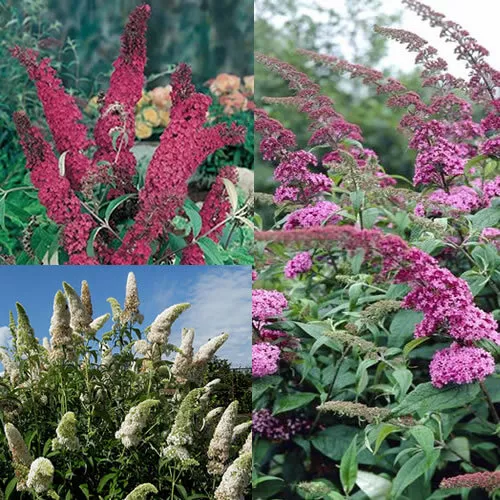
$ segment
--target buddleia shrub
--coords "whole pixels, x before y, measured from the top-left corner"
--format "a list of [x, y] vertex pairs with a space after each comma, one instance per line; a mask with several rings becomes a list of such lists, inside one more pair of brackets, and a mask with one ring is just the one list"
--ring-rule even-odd
[[[388, 107], [405, 110], [399, 129], [408, 136], [409, 147], [417, 152], [412, 181], [387, 175], [375, 152], [363, 147], [363, 131], [336, 110], [333, 102], [310, 77], [285, 61], [258, 54], [256, 60], [288, 82], [292, 95], [264, 99], [265, 109], [256, 109], [256, 131], [260, 136], [260, 154], [272, 165], [278, 186], [273, 197], [256, 196], [276, 209], [272, 226], [255, 233], [257, 262], [253, 295], [253, 363], [254, 498], [372, 498], [417, 499], [497, 497], [500, 485], [499, 458], [497, 447], [499, 389], [498, 358], [500, 353], [499, 254], [499, 101], [500, 73], [488, 64], [486, 51], [463, 28], [416, 0], [402, 1], [438, 29], [470, 71], [468, 81], [449, 74], [446, 63], [426, 41], [407, 31], [376, 26], [376, 33], [405, 44], [423, 67], [421, 78], [430, 98], [408, 90], [402, 83], [378, 71], [331, 56], [298, 50], [307, 59], [375, 87], [379, 94], [388, 96]], [[293, 107], [310, 120], [309, 148], [297, 149], [295, 133], [271, 117], [276, 105]]]
[[[110, 313], [94, 318], [90, 290], [84, 281], [80, 293], [67, 283], [55, 294], [49, 337], [41, 345], [21, 304], [16, 305], [17, 315], [11, 314], [10, 325], [13, 340], [12, 347], [0, 351], [4, 372], [1, 382], [0, 410], [4, 431], [0, 439], [0, 483], [2, 491], [11, 498], [113, 498], [142, 499], [147, 497], [180, 499], [195, 495], [216, 499], [243, 498], [249, 481], [251, 464], [250, 422], [240, 414], [238, 401], [234, 400], [223, 406], [217, 406], [217, 394], [225, 390], [220, 384], [220, 379], [206, 380], [208, 364], [229, 336], [224, 332], [193, 352], [194, 329], [183, 329], [181, 346], [170, 345], [169, 336], [173, 323], [190, 305], [186, 303], [173, 305], [159, 314], [149, 327], [144, 328], [135, 278], [132, 272], [128, 276], [124, 305], [110, 297]], [[112, 330], [100, 331], [112, 316]]]
[[[11, 47], [11, 54], [25, 69], [36, 88], [53, 141], [49, 141], [25, 110], [16, 111], [13, 118], [26, 159], [26, 169], [49, 218], [54, 223], [42, 243], [43, 255], [35, 250], [13, 255], [17, 263], [39, 263], [44, 260], [55, 263], [86, 264], [215, 264], [224, 264], [223, 250], [219, 243], [227, 223], [244, 219], [249, 207], [247, 203], [239, 207], [235, 186], [239, 175], [233, 165], [221, 167], [201, 210], [188, 196], [188, 181], [202, 162], [211, 154], [222, 148], [245, 142], [244, 126], [223, 123], [207, 126], [206, 115], [212, 99], [196, 90], [191, 79], [191, 69], [184, 63], [179, 64], [171, 77], [172, 92], [169, 122], [160, 138], [160, 144], [147, 165], [138, 164], [133, 148], [136, 128], [135, 108], [142, 96], [146, 58], [146, 31], [151, 9], [148, 5], [140, 5], [131, 13], [122, 37], [120, 54], [115, 61], [108, 90], [99, 103], [99, 114], [91, 138], [74, 96], [65, 90], [49, 58], [39, 58], [39, 52], [30, 47], [18, 45]], [[187, 222], [179, 226], [179, 218]]]

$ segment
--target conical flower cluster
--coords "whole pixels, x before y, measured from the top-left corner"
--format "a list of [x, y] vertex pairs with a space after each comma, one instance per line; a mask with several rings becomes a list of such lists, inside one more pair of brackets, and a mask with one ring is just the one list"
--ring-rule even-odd
[[148, 399], [131, 408], [122, 423], [120, 429], [116, 432], [115, 437], [121, 440], [124, 446], [128, 448], [138, 445], [142, 437], [142, 432], [145, 427], [152, 408], [153, 408], [159, 404], [159, 400]]
[[226, 470], [230, 455], [232, 439], [238, 412], [238, 402], [234, 400], [227, 408], [221, 418], [215, 430], [209, 446], [207, 455], [209, 459], [207, 467], [208, 472], [213, 475], [222, 475]]

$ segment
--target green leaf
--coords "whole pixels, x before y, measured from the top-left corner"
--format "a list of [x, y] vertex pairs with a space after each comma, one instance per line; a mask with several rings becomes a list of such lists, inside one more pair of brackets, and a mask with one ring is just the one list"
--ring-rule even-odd
[[375, 442], [374, 453], [377, 453], [384, 440], [391, 434], [395, 432], [398, 432], [402, 430], [401, 428], [392, 424], [387, 423], [379, 424], [379, 430]]
[[94, 242], [98, 234], [103, 228], [101, 225], [100, 227], [94, 228], [91, 233], [88, 240], [86, 248], [87, 254], [90, 257], [95, 257], [94, 244]]
[[363, 205], [364, 201], [365, 195], [364, 191], [360, 190], [356, 190], [358, 191], [352, 192], [349, 194], [350, 198], [353, 208], [356, 213], [359, 213], [360, 210]]
[[361, 250], [356, 252], [356, 253], [351, 259], [351, 265], [352, 273], [357, 275], [360, 271], [361, 266], [363, 262], [365, 254], [365, 252], [362, 248]]
[[193, 236], [195, 239], [200, 233], [202, 225], [202, 220], [200, 215], [199, 210], [195, 203], [188, 199], [185, 200], [184, 206], [184, 210], [191, 223]]
[[494, 207], [492, 208], [486, 208], [480, 211], [473, 215], [469, 215], [467, 218], [471, 221], [473, 227], [477, 232], [481, 232], [484, 228], [491, 227], [495, 227], [500, 221], [500, 208]]
[[[360, 433], [359, 429], [354, 427], [341, 424], [331, 426], [316, 434], [311, 440], [312, 445], [319, 451], [327, 457], [336, 462], [340, 462], [345, 451], [349, 446], [354, 436]], [[372, 465], [378, 463], [388, 467], [389, 464], [375, 456], [367, 449], [362, 449], [358, 455], [357, 459], [359, 464], [367, 464]]]
[[168, 237], [169, 247], [170, 250], [175, 253], [180, 251], [181, 250], [186, 247], [186, 243], [184, 239], [183, 238], [172, 233], [168, 233]]
[[315, 393], [300, 392], [296, 392], [298, 393], [283, 395], [277, 398], [274, 405], [273, 410], [273, 414], [275, 415], [296, 409], [301, 408], [307, 405], [316, 398], [319, 396]]
[[421, 338], [416, 338], [412, 340], [405, 345], [403, 349], [403, 355], [408, 358], [409, 353], [414, 349], [429, 340], [429, 337], [419, 337]]
[[252, 482], [252, 491], [254, 498], [265, 499], [271, 498], [284, 489], [285, 484], [283, 479], [278, 477], [272, 476], [264, 476], [258, 478]]
[[414, 413], [438, 412], [449, 409], [461, 407], [473, 401], [479, 393], [480, 389], [478, 384], [467, 384], [458, 386], [450, 385], [440, 389], [435, 388], [430, 382], [418, 385], [410, 394], [409, 393], [397, 407], [392, 410], [392, 416], [410, 415]]
[[17, 479], [18, 478], [14, 477], [9, 481], [5, 490], [5, 500], [7, 500], [11, 497], [10, 496], [16, 487], [17, 483]]
[[430, 461], [424, 452], [419, 452], [408, 460], [400, 469], [393, 482], [393, 487], [391, 493], [391, 498], [395, 499], [399, 499], [406, 488], [432, 467], [439, 457], [440, 453], [440, 450], [433, 450]]
[[356, 481], [358, 467], [357, 460], [357, 435], [355, 435], [348, 448], [343, 455], [341, 460], [340, 467], [340, 477], [343, 488], [345, 493], [349, 494], [354, 486]]
[[118, 197], [118, 198], [114, 199], [107, 205], [104, 218], [106, 222], [109, 222], [109, 220], [113, 212], [116, 208], [127, 200], [134, 196], [134, 194], [130, 194], [130, 193]]
[[434, 448], [434, 435], [433, 431], [429, 428], [423, 425], [418, 425], [410, 428], [410, 432], [416, 441], [420, 446], [427, 456], [430, 457], [432, 452]]
[[389, 346], [394, 347], [402, 347], [407, 341], [414, 334], [415, 326], [421, 321], [423, 317], [422, 313], [413, 310], [401, 309], [394, 316], [390, 326]]
[[112, 479], [117, 476], [117, 473], [116, 472], [112, 472], [107, 474], [100, 479], [97, 490], [99, 493], [103, 491], [107, 483]]
[[199, 246], [202, 250], [204, 254], [205, 260], [207, 265], [224, 265], [219, 248], [214, 241], [207, 237], [202, 237], [197, 242]]
[[89, 488], [87, 484], [81, 484], [83, 485], [79, 485], [79, 489], [82, 491], [85, 496], [86, 499], [89, 499], [90, 497]]
[[259, 378], [254, 379], [252, 383], [252, 401], [256, 401], [269, 389], [276, 386], [281, 382], [282, 378], [279, 376], [274, 375], [272, 376], [267, 376]]
[[442, 458], [448, 461], [454, 462], [459, 461], [463, 461], [463, 459], [470, 461], [470, 449], [469, 440], [465, 437], [456, 437], [446, 444], [448, 448], [443, 451]]
[[398, 385], [399, 386], [398, 401], [404, 397], [408, 391], [411, 385], [413, 379], [413, 375], [411, 371], [405, 368], [399, 368], [393, 371], [392, 376], [395, 378]]

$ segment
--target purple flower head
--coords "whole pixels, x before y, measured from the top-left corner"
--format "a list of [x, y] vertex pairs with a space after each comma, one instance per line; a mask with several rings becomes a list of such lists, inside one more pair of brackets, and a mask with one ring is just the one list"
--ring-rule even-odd
[[463, 384], [484, 380], [489, 375], [495, 371], [495, 363], [492, 355], [483, 349], [475, 347], [465, 347], [461, 346], [457, 343], [453, 343], [450, 347], [436, 352], [430, 364], [430, 372], [432, 384], [436, 387], [440, 388], [450, 383]]
[[252, 319], [259, 321], [265, 321], [272, 318], [280, 317], [288, 306], [288, 302], [283, 294], [275, 290], [256, 289], [252, 291]]
[[287, 263], [284, 270], [285, 277], [289, 279], [293, 279], [300, 274], [304, 273], [310, 270], [313, 264], [312, 259], [310, 254], [306, 251], [298, 254], [290, 260]]
[[336, 214], [336, 212], [340, 211], [340, 207], [334, 203], [327, 201], [321, 201], [313, 205], [300, 209], [299, 209], [289, 215], [283, 229], [285, 230], [289, 230], [297, 228], [303, 228], [319, 226], [326, 221], [327, 224], [335, 224], [341, 220], [341, 216]]
[[414, 184], [442, 184], [442, 178], [463, 174], [464, 171], [465, 161], [461, 156], [458, 146], [444, 139], [440, 139], [436, 144], [425, 149], [419, 152], [416, 159], [415, 167]]
[[273, 416], [269, 409], [262, 409], [252, 412], [252, 430], [267, 439], [274, 441], [289, 441], [294, 435], [306, 433], [311, 429], [311, 421], [305, 418], [297, 416]]
[[277, 372], [280, 358], [280, 350], [278, 346], [264, 342], [263, 342], [252, 345], [252, 375], [255, 377], [261, 377], [273, 374]]

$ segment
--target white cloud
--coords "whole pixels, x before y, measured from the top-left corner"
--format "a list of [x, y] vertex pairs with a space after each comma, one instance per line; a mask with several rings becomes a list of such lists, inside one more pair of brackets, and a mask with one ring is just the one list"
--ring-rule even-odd
[[12, 338], [10, 330], [11, 329], [7, 326], [0, 326], [0, 346], [6, 347], [10, 347], [10, 346], [12, 342]]
[[191, 308], [184, 313], [175, 324], [170, 341], [176, 345], [180, 344], [180, 331], [182, 327], [195, 328], [195, 348], [223, 332], [229, 333], [229, 338], [225, 345], [218, 351], [218, 355], [231, 361], [234, 366], [250, 366], [251, 360], [251, 272], [249, 268], [232, 268], [215, 267], [209, 268], [197, 281], [189, 285], [189, 292]]
[[[12, 343], [12, 338], [10, 330], [11, 329], [7, 326], [0, 326], [0, 347], [10, 347]], [[0, 372], [0, 376], [3, 376], [3, 372], [4, 371]], [[2, 363], [0, 363], [0, 367], [1, 365], [3, 367]]]

